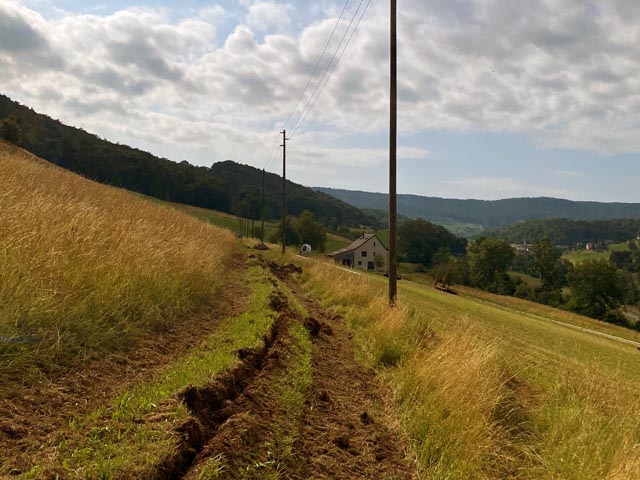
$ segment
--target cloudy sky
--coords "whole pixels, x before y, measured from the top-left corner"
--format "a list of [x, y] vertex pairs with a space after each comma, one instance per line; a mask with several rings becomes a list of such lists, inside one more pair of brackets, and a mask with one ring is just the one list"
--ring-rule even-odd
[[[443, 197], [496, 199], [520, 196], [554, 196], [580, 200], [640, 202], [640, 2], [629, 0], [578, 1], [569, 0], [399, 0], [400, 137], [399, 188], [401, 192]], [[270, 161], [280, 131], [293, 109], [287, 127], [291, 132], [331, 58], [357, 12], [356, 21], [369, 0], [350, 0], [339, 23], [345, 0], [288, 1], [222, 0], [121, 0], [102, 2], [71, 0], [0, 0], [0, 92], [66, 123], [169, 158], [206, 166], [225, 159], [278, 170]], [[292, 136], [288, 151], [289, 177], [304, 184], [384, 192], [387, 183], [388, 73], [388, 0], [371, 0], [360, 26], [310, 113]], [[293, 110], [335, 27], [334, 37], [299, 107]]]

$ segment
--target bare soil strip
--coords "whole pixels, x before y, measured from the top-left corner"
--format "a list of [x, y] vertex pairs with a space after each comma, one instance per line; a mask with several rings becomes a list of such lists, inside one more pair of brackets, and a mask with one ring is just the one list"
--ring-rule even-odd
[[228, 267], [229, 279], [233, 286], [220, 294], [212, 311], [201, 313], [169, 331], [161, 333], [142, 342], [133, 350], [104, 359], [96, 359], [64, 375], [54, 378], [43, 378], [36, 383], [30, 383], [0, 390], [0, 444], [3, 448], [0, 454], [0, 475], [26, 473], [35, 460], [42, 464], [43, 455], [54, 457], [60, 431], [67, 427], [70, 419], [79, 417], [107, 403], [120, 392], [130, 386], [149, 378], [163, 366], [168, 364], [193, 347], [197, 345], [213, 331], [221, 320], [235, 315], [245, 309], [249, 291], [243, 287], [239, 273], [245, 266], [244, 256], [237, 256]]
[[414, 479], [415, 465], [410, 459], [387, 402], [391, 395], [383, 386], [373, 371], [362, 366], [355, 357], [350, 336], [342, 318], [328, 313], [300, 292], [300, 287], [289, 281], [290, 287], [312, 315], [311, 322], [320, 325], [319, 334], [314, 343], [313, 367], [314, 379], [307, 403], [303, 422], [299, 454], [305, 461], [305, 478], [322, 479]]
[[[267, 265], [280, 280], [285, 282], [296, 298], [310, 313], [310, 318], [302, 319], [285, 304], [281, 307], [276, 336], [261, 356], [261, 367], [252, 370], [255, 375], [235, 399], [223, 393], [229, 390], [221, 380], [195, 392], [186, 391], [183, 396], [194, 415], [194, 421], [203, 424], [197, 428], [194, 436], [200, 438], [200, 432], [207, 431], [210, 435], [189, 466], [174, 470], [159, 478], [186, 479], [228, 478], [233, 479], [265, 478], [294, 479], [414, 479], [415, 466], [405, 451], [404, 443], [385, 405], [389, 395], [372, 371], [359, 364], [355, 358], [347, 329], [342, 318], [329, 314], [303, 295], [295, 276], [299, 269], [293, 266], [281, 267], [273, 263]], [[313, 340], [312, 353], [312, 378], [298, 416], [278, 397], [276, 386], [287, 376], [296, 357], [296, 345], [289, 333], [295, 322], [303, 322]]]

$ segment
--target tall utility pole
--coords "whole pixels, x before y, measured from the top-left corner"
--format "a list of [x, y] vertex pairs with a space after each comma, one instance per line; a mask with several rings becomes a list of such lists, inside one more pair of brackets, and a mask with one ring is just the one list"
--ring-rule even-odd
[[256, 215], [256, 187], [254, 184], [253, 189], [252, 201], [251, 210], [251, 237], [249, 238], [255, 238], [255, 226], [254, 222]]
[[261, 243], [264, 243], [264, 220], [265, 198], [265, 170], [263, 167], [262, 174], [262, 193], [261, 214]]
[[390, 234], [388, 268], [389, 277], [389, 301], [391, 306], [396, 305], [397, 295], [397, 197], [396, 182], [397, 138], [397, 19], [396, 15], [397, 9], [397, 0], [391, 0], [390, 29], [390, 124], [389, 181], [389, 224]]
[[282, 130], [283, 139], [283, 143], [281, 146], [283, 149], [283, 173], [282, 177], [283, 181], [282, 186], [282, 253], [285, 254], [286, 236], [286, 228], [285, 224], [287, 212], [286, 211], [286, 144], [287, 140], [286, 134], [286, 130]]

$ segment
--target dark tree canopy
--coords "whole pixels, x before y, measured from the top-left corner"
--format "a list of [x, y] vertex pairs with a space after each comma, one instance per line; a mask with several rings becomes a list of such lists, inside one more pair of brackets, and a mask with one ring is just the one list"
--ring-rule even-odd
[[503, 240], [491, 238], [482, 237], [471, 243], [468, 252], [469, 263], [471, 280], [474, 285], [497, 293], [507, 293], [510, 288], [507, 272], [511, 265], [515, 255], [515, 252], [509, 243]]
[[[211, 168], [192, 165], [185, 161], [177, 163], [128, 146], [112, 143], [79, 129], [67, 126], [44, 115], [40, 115], [0, 94], [0, 119], [3, 125], [17, 125], [21, 133], [21, 146], [36, 155], [60, 166], [102, 183], [124, 188], [164, 200], [192, 205], [250, 217], [259, 218], [261, 206], [262, 170], [228, 161], [214, 164]], [[287, 212], [298, 217], [305, 209], [311, 211], [321, 223], [337, 228], [340, 224], [352, 227], [368, 226], [378, 228], [378, 222], [358, 209], [330, 196], [291, 182], [287, 182]], [[279, 219], [281, 209], [282, 177], [267, 173], [264, 214], [268, 220]]]
[[304, 210], [295, 222], [296, 228], [300, 235], [301, 243], [309, 244], [312, 247], [314, 251], [324, 252], [327, 237], [325, 228], [318, 222], [317, 222], [313, 213], [307, 210]]
[[605, 319], [609, 313], [614, 312], [623, 302], [625, 295], [625, 290], [622, 277], [615, 265], [605, 260], [597, 260], [584, 262], [577, 265], [569, 275], [569, 283], [572, 293], [572, 308], [578, 312], [594, 318]]
[[[421, 219], [403, 222], [398, 229], [398, 251], [403, 260], [413, 263], [419, 263], [425, 266], [432, 266], [435, 260], [445, 260], [450, 254], [457, 255], [465, 252], [467, 240], [456, 237], [443, 227], [426, 221]], [[446, 255], [443, 250], [447, 250]]]
[[15, 120], [11, 119], [4, 119], [0, 124], [0, 138], [8, 142], [18, 145], [21, 143], [21, 130], [18, 124]]
[[548, 291], [556, 289], [561, 286], [560, 265], [561, 252], [554, 247], [547, 237], [543, 240], [539, 241], [534, 244], [532, 249], [533, 257], [533, 266], [535, 270], [542, 282], [542, 288]]
[[640, 218], [620, 218], [616, 219], [587, 221], [575, 221], [564, 219], [556, 219], [534, 220], [518, 223], [490, 232], [491, 236], [502, 238], [513, 243], [520, 243], [524, 241], [531, 243], [548, 239], [554, 245], [571, 246], [579, 243], [612, 241], [623, 242], [636, 237], [640, 231]]

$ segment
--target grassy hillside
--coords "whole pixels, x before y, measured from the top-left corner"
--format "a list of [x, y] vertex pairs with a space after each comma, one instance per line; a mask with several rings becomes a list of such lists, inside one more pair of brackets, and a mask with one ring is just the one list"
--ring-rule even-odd
[[[532, 219], [551, 218], [563, 218], [575, 220], [601, 220], [621, 218], [640, 218], [640, 204], [580, 202], [551, 198], [521, 198], [492, 201], [447, 199], [409, 195], [398, 195], [398, 213], [414, 218], [422, 218], [440, 224], [465, 225], [469, 228], [479, 225], [483, 227], [499, 227]], [[316, 189], [331, 195], [359, 208], [388, 209], [388, 198], [386, 194], [322, 188]]]
[[0, 258], [0, 359], [0, 384], [39, 371], [50, 373], [69, 365], [109, 352], [127, 350], [143, 337], [164, 331], [187, 316], [210, 304], [221, 286], [225, 266], [234, 250], [234, 238], [231, 233], [208, 225], [174, 210], [160, 207], [127, 192], [94, 183], [41, 160], [2, 141], [0, 145]]
[[568, 251], [563, 254], [563, 258], [574, 264], [574, 265], [585, 261], [596, 260], [609, 260], [613, 251], [629, 251], [628, 242], [623, 242], [611, 245], [605, 251], [577, 250]]
[[[191, 205], [246, 216], [258, 211], [259, 203], [253, 192], [262, 188], [262, 170], [228, 161], [214, 164], [211, 168], [194, 166], [185, 161], [174, 162], [128, 146], [113, 143], [82, 130], [65, 125], [45, 115], [40, 114], [0, 94], [0, 120], [9, 119], [17, 123], [21, 131], [20, 146], [40, 157], [64, 168], [100, 182], [137, 192], [167, 201]], [[357, 226], [374, 224], [375, 220], [356, 208], [330, 196], [291, 182], [287, 182], [289, 214], [298, 216], [304, 208], [310, 210], [324, 223], [336, 229], [338, 225]], [[266, 211], [268, 219], [277, 219], [281, 210], [281, 178], [273, 174], [266, 174]]]
[[[239, 234], [240, 230], [240, 218], [234, 215], [204, 208], [181, 204], [162, 201], [155, 199], [152, 197], [147, 197], [152, 201], [177, 209], [200, 220], [204, 221]], [[328, 232], [325, 247], [325, 252], [331, 252], [342, 248], [351, 243], [351, 240], [340, 235]], [[280, 227], [280, 223], [272, 221], [265, 221], [265, 242], [268, 242]], [[255, 228], [258, 232], [261, 224], [260, 221], [255, 220]]]
[[566, 327], [552, 321], [560, 320], [638, 340], [640, 336], [630, 331], [527, 302], [470, 291], [458, 296], [447, 295], [422, 285], [400, 281], [400, 307], [390, 311], [386, 305], [384, 280], [373, 276], [356, 277], [329, 265], [315, 264], [308, 267], [307, 280], [310, 288], [349, 319], [364, 359], [376, 367], [394, 390], [401, 424], [411, 440], [412, 449], [418, 460], [421, 479], [562, 479], [571, 480], [634, 479], [640, 477], [640, 401], [636, 393], [640, 387], [639, 352], [632, 346]]

